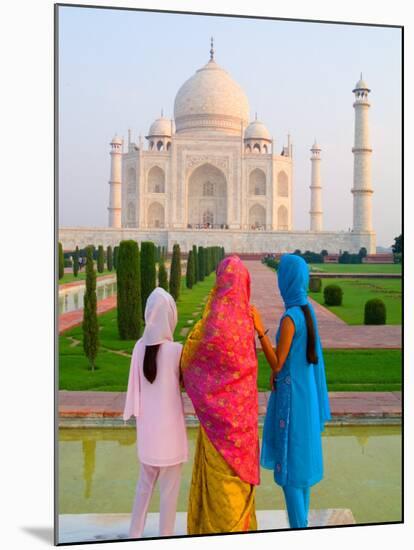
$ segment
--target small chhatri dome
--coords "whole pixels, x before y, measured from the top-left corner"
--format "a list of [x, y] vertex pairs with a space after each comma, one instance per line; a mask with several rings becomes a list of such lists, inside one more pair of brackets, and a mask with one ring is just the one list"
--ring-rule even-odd
[[242, 89], [223, 68], [215, 62], [213, 44], [211, 44], [210, 55], [210, 60], [182, 85], [176, 96], [174, 106], [174, 115], [177, 134], [184, 131], [209, 131], [240, 135], [242, 126], [247, 126], [249, 118], [249, 105], [247, 97]]
[[354, 89], [353, 92], [359, 91], [361, 90], [365, 90], [369, 92], [371, 91], [366, 83], [363, 79], [362, 77], [362, 73], [361, 72], [360, 78], [356, 84]]
[[150, 128], [148, 133], [148, 137], [152, 136], [153, 137], [171, 137], [171, 125], [172, 125], [171, 121], [163, 116], [155, 120], [152, 124]]
[[248, 125], [245, 131], [244, 138], [247, 139], [262, 139], [266, 140], [271, 141], [271, 137], [269, 132], [265, 125], [260, 121], [256, 119]]
[[113, 144], [122, 144], [123, 142], [122, 138], [118, 137], [116, 133], [111, 142]]
[[311, 151], [320, 151], [321, 149], [316, 140], [316, 139], [315, 137], [314, 142], [312, 146]]

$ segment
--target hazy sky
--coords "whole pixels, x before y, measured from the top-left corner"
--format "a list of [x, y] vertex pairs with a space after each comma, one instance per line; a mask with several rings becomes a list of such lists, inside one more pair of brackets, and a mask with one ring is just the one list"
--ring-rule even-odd
[[290, 131], [294, 148], [293, 228], [309, 229], [310, 177], [310, 148], [315, 137], [322, 148], [322, 170], [324, 229], [347, 229], [352, 226], [352, 208], [353, 134], [354, 116], [352, 90], [361, 72], [372, 91], [370, 115], [373, 187], [373, 220], [378, 245], [389, 246], [401, 229], [401, 30], [393, 28], [372, 27], [170, 14], [84, 8], [64, 7], [59, 10], [59, 114], [60, 128], [59, 151], [59, 222], [61, 226], [106, 226], [109, 189], [109, 143], [115, 132], [127, 139], [127, 129], [132, 128], [133, 141], [145, 134], [163, 107], [165, 116], [173, 117], [174, 98], [180, 86], [209, 60], [210, 36], [215, 38], [215, 59], [243, 88], [249, 100], [252, 120], [256, 111], [273, 136], [278, 154]]

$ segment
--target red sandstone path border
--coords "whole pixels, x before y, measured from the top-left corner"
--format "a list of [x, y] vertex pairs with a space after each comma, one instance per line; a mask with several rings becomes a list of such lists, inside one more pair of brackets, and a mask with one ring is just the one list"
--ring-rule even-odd
[[[376, 417], [374, 418], [401, 417], [402, 403], [401, 392], [329, 392], [332, 417], [340, 417], [359, 418]], [[60, 390], [59, 395], [59, 417], [64, 418], [118, 418], [122, 416], [125, 400], [125, 392], [75, 391], [68, 391]], [[259, 392], [259, 415], [265, 414], [270, 392]], [[191, 401], [187, 395], [183, 393], [184, 411], [187, 416], [195, 415]]]
[[[83, 316], [83, 309], [79, 309], [59, 315], [59, 334], [71, 328], [78, 326], [82, 324]], [[99, 301], [97, 305], [97, 311], [99, 315], [115, 308], [117, 303], [117, 299], [116, 295], [114, 295]]]
[[[79, 286], [85, 286], [86, 282], [85, 279], [81, 279], [76, 281], [65, 283], [59, 284], [58, 290], [60, 291]], [[115, 273], [114, 273], [96, 277], [98, 282], [99, 281], [100, 281], [112, 278], [116, 278], [116, 277]]]
[[[342, 320], [330, 311], [311, 299], [317, 318], [323, 347], [340, 349], [349, 348], [355, 349], [362, 348], [401, 348], [402, 338], [401, 325], [363, 326], [348, 325]], [[278, 322], [284, 310], [283, 302], [278, 289], [276, 273], [259, 261], [245, 260], [244, 263], [251, 274], [251, 302], [257, 307], [261, 314], [265, 325], [269, 330], [270, 339], [274, 340]]]

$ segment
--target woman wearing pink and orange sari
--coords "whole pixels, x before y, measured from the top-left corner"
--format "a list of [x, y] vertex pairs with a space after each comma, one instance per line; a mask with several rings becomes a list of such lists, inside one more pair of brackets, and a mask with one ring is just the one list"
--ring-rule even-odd
[[249, 306], [250, 290], [250, 275], [238, 256], [229, 256], [218, 265], [216, 284], [210, 294], [202, 319], [197, 323], [188, 338], [183, 350], [181, 365], [185, 388], [193, 403], [200, 425], [194, 462], [188, 509], [188, 534], [214, 533], [256, 530], [255, 499], [255, 485], [259, 484], [258, 398], [257, 385], [257, 362], [254, 335], [254, 328]]

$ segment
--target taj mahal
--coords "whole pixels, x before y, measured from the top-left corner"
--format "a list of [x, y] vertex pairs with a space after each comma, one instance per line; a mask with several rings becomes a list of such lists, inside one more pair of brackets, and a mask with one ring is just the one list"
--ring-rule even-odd
[[324, 231], [323, 226], [323, 208], [321, 170], [321, 147], [315, 142], [310, 148], [309, 231], [295, 230], [292, 226], [292, 204], [294, 163], [291, 136], [287, 136], [285, 144], [277, 148], [265, 124], [256, 117], [251, 118], [248, 98], [242, 89], [216, 61], [212, 40], [209, 61], [182, 85], [175, 96], [173, 121], [162, 115], [152, 123], [146, 136], [134, 142], [129, 129], [127, 144], [116, 135], [110, 143], [110, 159], [108, 227], [67, 227], [59, 229], [59, 238], [65, 250], [90, 244], [117, 245], [122, 239], [150, 240], [171, 250], [177, 242], [185, 253], [193, 245], [221, 245], [230, 253], [292, 252], [297, 249], [319, 252], [325, 248], [330, 254], [341, 251], [356, 252], [364, 246], [370, 254], [376, 252], [376, 238], [372, 226], [371, 200], [373, 192], [371, 180], [371, 150], [369, 134], [369, 88], [361, 77], [352, 90], [354, 95], [355, 128], [353, 152], [354, 173], [350, 187], [353, 197], [353, 225], [350, 231]]

